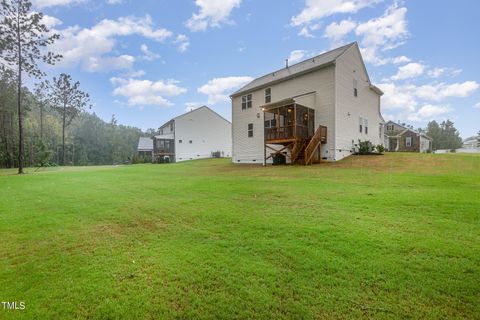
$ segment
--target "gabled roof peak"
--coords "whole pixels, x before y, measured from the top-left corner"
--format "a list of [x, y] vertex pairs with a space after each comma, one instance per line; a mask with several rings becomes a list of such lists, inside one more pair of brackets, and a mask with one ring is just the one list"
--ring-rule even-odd
[[284, 68], [280, 69], [257, 78], [252, 81], [231, 95], [231, 97], [237, 96], [243, 93], [246, 93], [255, 89], [267, 86], [274, 83], [287, 79], [295, 75], [301, 74], [333, 64], [343, 53], [353, 46], [358, 46], [357, 42], [354, 42], [320, 54]]

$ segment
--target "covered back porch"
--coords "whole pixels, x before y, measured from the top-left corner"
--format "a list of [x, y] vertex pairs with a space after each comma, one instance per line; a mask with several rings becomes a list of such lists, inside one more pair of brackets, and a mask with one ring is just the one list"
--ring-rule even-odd
[[[296, 103], [294, 99], [287, 99], [282, 101], [265, 105], [262, 108], [264, 115], [265, 160], [272, 158], [274, 163], [285, 163], [288, 156], [291, 164], [309, 164], [320, 161], [320, 145], [326, 143], [327, 135], [327, 127], [323, 126], [315, 127], [315, 110], [300, 104]], [[272, 145], [280, 146], [278, 149]]]

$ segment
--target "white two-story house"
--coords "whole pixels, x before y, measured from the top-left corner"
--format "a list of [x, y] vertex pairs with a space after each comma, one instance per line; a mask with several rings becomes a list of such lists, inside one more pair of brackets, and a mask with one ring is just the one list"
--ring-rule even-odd
[[233, 163], [297, 163], [308, 164], [320, 161], [336, 161], [351, 155], [358, 147], [359, 140], [363, 141], [367, 140], [376, 145], [383, 144], [383, 130], [384, 120], [380, 112], [380, 98], [384, 93], [371, 83], [357, 43], [355, 42], [293, 65], [284, 68], [255, 79], [231, 95], [232, 105], [232, 139], [233, 143], [232, 158]]
[[199, 108], [176, 117], [167, 122], [159, 128], [159, 135], [155, 136], [153, 140], [153, 148], [154, 160], [161, 163], [168, 162], [178, 162], [188, 160], [216, 157], [231, 157], [231, 123], [206, 106], [203, 106]]

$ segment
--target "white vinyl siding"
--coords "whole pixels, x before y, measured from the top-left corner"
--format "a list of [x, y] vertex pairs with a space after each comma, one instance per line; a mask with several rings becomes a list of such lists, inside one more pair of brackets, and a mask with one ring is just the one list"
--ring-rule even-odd
[[[368, 140], [375, 144], [383, 144], [380, 127], [384, 122], [380, 113], [380, 96], [371, 89], [358, 47], [354, 45], [345, 51], [336, 61], [334, 65], [319, 69], [270, 85], [272, 96], [271, 103], [305, 94], [313, 93], [294, 99], [298, 103], [315, 110], [315, 129], [320, 125], [327, 126], [327, 143], [321, 146], [321, 158], [328, 161], [339, 160], [349, 155], [359, 140]], [[260, 109], [266, 102], [266, 87], [251, 90], [252, 98], [252, 109], [247, 108], [245, 95], [232, 97], [232, 126], [233, 148], [233, 163], [262, 163], [265, 156], [264, 137], [264, 127], [273, 124], [266, 119]], [[253, 137], [248, 137], [248, 123], [253, 123], [254, 129]], [[367, 119], [374, 125], [370, 128], [367, 121], [368, 132], [365, 132], [363, 119]], [[356, 86], [357, 95], [351, 92]], [[256, 117], [259, 112], [261, 117]], [[362, 129], [360, 133], [360, 122]]]
[[[336, 62], [335, 78], [336, 82], [336, 106], [335, 113], [336, 129], [335, 144], [336, 154], [335, 159], [339, 160], [351, 154], [352, 149], [354, 149], [359, 139], [363, 141], [367, 140], [376, 145], [385, 143], [380, 131], [380, 127], [384, 122], [380, 114], [380, 96], [370, 88], [370, 84], [368, 80], [368, 75], [365, 70], [359, 50], [357, 46], [352, 46], [339, 57]], [[352, 95], [352, 79], [356, 80], [357, 90], [357, 96]], [[369, 119], [366, 123], [362, 120]], [[371, 127], [370, 124], [376, 124]], [[361, 124], [362, 130], [359, 129]]]
[[175, 118], [175, 140], [176, 138], [175, 152], [176, 162], [181, 161], [204, 158], [210, 158], [213, 152], [218, 152], [225, 157], [231, 157], [231, 125], [230, 123], [208, 108], [202, 107], [184, 115]]
[[[334, 79], [334, 67], [330, 66], [298, 77], [275, 84], [270, 86], [272, 95], [272, 103], [278, 101], [312, 92], [313, 94], [296, 99], [298, 103], [311, 108], [315, 110], [315, 128], [321, 125], [327, 126], [327, 144], [323, 144], [321, 150], [321, 157], [330, 160], [334, 160], [334, 144], [335, 138], [334, 115], [334, 98], [335, 94]], [[265, 104], [265, 87], [252, 92], [252, 109], [242, 109], [242, 96], [237, 96], [232, 98], [232, 125], [233, 147], [233, 157], [232, 161], [235, 163], [257, 163], [262, 164], [265, 155], [264, 142], [264, 131], [265, 121], [270, 119], [264, 119], [264, 115], [260, 108]], [[247, 132], [249, 123], [253, 123], [254, 127], [254, 136], [249, 138]], [[260, 117], [256, 116], [260, 113]]]

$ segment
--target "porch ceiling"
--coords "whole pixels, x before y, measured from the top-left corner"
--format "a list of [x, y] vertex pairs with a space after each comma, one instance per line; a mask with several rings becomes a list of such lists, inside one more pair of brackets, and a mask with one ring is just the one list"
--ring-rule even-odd
[[259, 107], [263, 110], [261, 111], [266, 111], [278, 108], [284, 106], [295, 104], [295, 100], [293, 98], [289, 98], [287, 99], [286, 99], [270, 103], [261, 106]]

